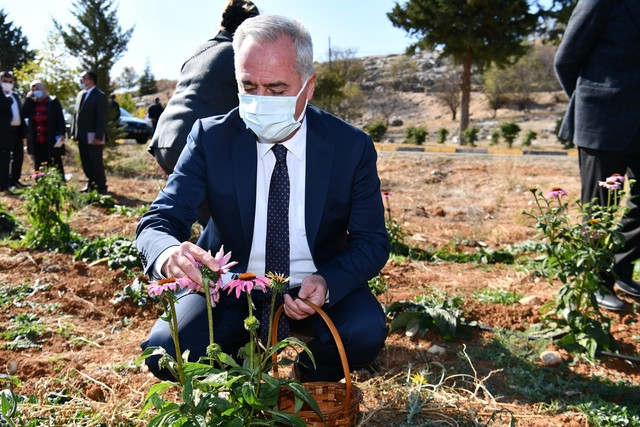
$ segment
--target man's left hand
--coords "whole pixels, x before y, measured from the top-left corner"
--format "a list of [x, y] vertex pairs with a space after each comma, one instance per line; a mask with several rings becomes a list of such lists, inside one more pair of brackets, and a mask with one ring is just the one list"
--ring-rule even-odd
[[291, 318], [297, 320], [302, 320], [316, 313], [314, 310], [306, 304], [303, 300], [308, 300], [320, 307], [325, 304], [328, 286], [323, 277], [319, 275], [311, 275], [306, 277], [303, 281], [297, 298], [293, 299], [290, 295], [284, 294], [284, 310], [286, 315]]

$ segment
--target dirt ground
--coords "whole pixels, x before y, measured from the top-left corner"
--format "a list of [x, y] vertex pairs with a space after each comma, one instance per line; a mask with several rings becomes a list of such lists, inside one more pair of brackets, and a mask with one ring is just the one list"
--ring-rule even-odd
[[[32, 313], [42, 320], [45, 330], [39, 347], [14, 350], [0, 349], [1, 372], [17, 376], [23, 383], [14, 390], [23, 395], [35, 394], [44, 402], [54, 394], [76, 394], [84, 397], [83, 404], [102, 414], [104, 425], [123, 425], [136, 419], [147, 391], [156, 381], [145, 367], [135, 367], [133, 363], [140, 354], [140, 344], [161, 312], [151, 304], [140, 307], [130, 301], [114, 304], [114, 293], [133, 280], [101, 263], [93, 264], [73, 260], [71, 255], [26, 250], [0, 246], [0, 287], [30, 285], [31, 294], [11, 304], [1, 306], [0, 329], [6, 330], [11, 318], [20, 313]], [[527, 187], [535, 185], [544, 190], [560, 185], [575, 198], [579, 193], [577, 159], [572, 156], [500, 156], [379, 151], [379, 171], [383, 188], [391, 190], [390, 213], [400, 223], [410, 245], [430, 249], [449, 247], [471, 252], [478, 247], [499, 249], [534, 238], [534, 226], [521, 212], [530, 209], [533, 199]], [[556, 287], [528, 272], [502, 265], [480, 266], [467, 263], [434, 263], [411, 261], [390, 261], [382, 272], [390, 290], [378, 298], [385, 305], [437, 290], [465, 298], [464, 309], [468, 320], [475, 320], [487, 327], [521, 331], [540, 320], [539, 312], [541, 305], [552, 299]], [[404, 406], [393, 407], [395, 397], [386, 395], [371, 377], [394, 378], [407, 374], [407, 367], [444, 366], [455, 371], [457, 354], [463, 347], [477, 346], [490, 339], [492, 331], [477, 328], [470, 340], [445, 341], [435, 333], [409, 338], [401, 333], [391, 333], [373, 371], [357, 373], [356, 382], [365, 392], [362, 425], [381, 426], [401, 423], [407, 413]], [[492, 395], [468, 399], [480, 424], [486, 423], [493, 411], [506, 408], [516, 416], [518, 426], [587, 426], [587, 421], [581, 413], [567, 411], [555, 416], [541, 410], [541, 403], [505, 396], [510, 380], [496, 372], [490, 383]], [[106, 213], [103, 208], [89, 207], [75, 213], [70, 225], [88, 239], [116, 235], [133, 235], [139, 218]], [[109, 175], [109, 190], [117, 203], [133, 207], [151, 203], [163, 182], [163, 177], [153, 171], [143, 176]], [[563, 363], [576, 375], [594, 375], [640, 383], [640, 366], [613, 357], [591, 364], [563, 353]], [[622, 297], [628, 304], [628, 311], [611, 314], [613, 335], [624, 355], [640, 355], [640, 326], [636, 320], [640, 300]], [[481, 304], [472, 297], [474, 291], [486, 288], [503, 289], [538, 298], [528, 305]], [[492, 359], [472, 360], [479, 376], [487, 376], [492, 369]], [[0, 202], [18, 212], [22, 203], [17, 195], [1, 195]], [[81, 171], [71, 164], [72, 184], [80, 186]], [[444, 347], [445, 353], [439, 356], [426, 352], [433, 345]], [[140, 146], [124, 145], [118, 148], [124, 153], [143, 150]], [[446, 408], [441, 410], [445, 416], [452, 409]]]

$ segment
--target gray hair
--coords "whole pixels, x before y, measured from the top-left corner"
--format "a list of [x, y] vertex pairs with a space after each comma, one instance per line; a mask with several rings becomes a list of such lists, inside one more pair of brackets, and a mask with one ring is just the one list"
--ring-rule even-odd
[[[279, 37], [284, 36], [289, 37], [292, 41], [296, 50], [296, 70], [301, 77], [303, 81], [307, 80], [313, 72], [313, 46], [311, 36], [307, 29], [298, 21], [283, 16], [273, 15], [260, 15], [248, 19], [241, 24], [237, 29], [234, 35], [233, 46], [237, 58], [237, 54], [246, 38], [251, 37], [260, 45], [274, 43]], [[236, 71], [240, 68], [236, 65]]]

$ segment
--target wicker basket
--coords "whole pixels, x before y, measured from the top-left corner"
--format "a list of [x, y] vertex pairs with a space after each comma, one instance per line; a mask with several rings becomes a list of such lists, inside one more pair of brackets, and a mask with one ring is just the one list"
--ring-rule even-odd
[[[356, 386], [352, 384], [346, 353], [340, 336], [332, 321], [322, 309], [309, 301], [304, 301], [321, 316], [328, 326], [337, 345], [345, 377], [345, 383], [337, 382], [306, 382], [301, 384], [317, 402], [325, 421], [324, 423], [319, 415], [306, 404], [295, 414], [305, 420], [307, 426], [316, 427], [350, 427], [355, 425], [359, 412], [359, 405], [363, 398], [363, 392]], [[284, 388], [279, 398], [279, 407], [282, 411], [294, 413], [294, 393]], [[284, 307], [280, 306], [274, 317], [272, 333], [272, 345], [277, 342], [277, 326]], [[278, 376], [276, 361], [277, 355], [273, 354], [274, 376]]]

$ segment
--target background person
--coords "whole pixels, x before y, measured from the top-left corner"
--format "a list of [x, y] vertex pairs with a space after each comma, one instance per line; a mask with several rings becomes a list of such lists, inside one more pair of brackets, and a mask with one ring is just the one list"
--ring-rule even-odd
[[234, 72], [232, 38], [236, 29], [244, 20], [259, 14], [258, 8], [249, 0], [229, 0], [223, 12], [219, 30], [216, 36], [200, 46], [192, 56], [183, 63], [176, 89], [158, 122], [158, 132], [155, 131], [148, 150], [156, 159], [159, 165], [167, 175], [172, 173], [178, 158], [187, 141], [187, 137], [196, 119], [227, 113], [238, 105], [238, 90]]
[[160, 99], [156, 97], [153, 104], [148, 108], [148, 112], [147, 114], [152, 123], [153, 132], [155, 133], [158, 121], [162, 114], [164, 110], [160, 102]]
[[[383, 346], [387, 334], [386, 319], [381, 306], [369, 289], [368, 280], [377, 275], [388, 259], [390, 245], [384, 224], [384, 212], [376, 166], [377, 155], [370, 135], [307, 103], [313, 96], [315, 81], [311, 36], [299, 22], [277, 16], [257, 16], [242, 23], [234, 36], [235, 66], [241, 106], [228, 114], [196, 121], [185, 148], [167, 184], [140, 223], [137, 230], [137, 246], [147, 273], [152, 277], [189, 277], [201, 284], [201, 275], [190, 259], [212, 266], [212, 257], [208, 250], [217, 251], [222, 244], [238, 263], [235, 273], [249, 271], [259, 275], [274, 271], [291, 277], [289, 294], [284, 295], [285, 312], [293, 329], [305, 325], [312, 330], [313, 339], [308, 344], [318, 364], [314, 370], [307, 355], [302, 354], [297, 368], [305, 381], [337, 381], [344, 376], [335, 342], [324, 322], [301, 299], [307, 299], [324, 308], [340, 332], [351, 368], [357, 368], [369, 365]], [[223, 293], [213, 312], [216, 342], [232, 357], [250, 338], [243, 325], [249, 311], [246, 301]], [[190, 350], [192, 361], [204, 355], [208, 343], [207, 316], [204, 295], [194, 293], [183, 296], [177, 306], [181, 348]], [[289, 191], [280, 230], [286, 226], [287, 237], [270, 237], [275, 230], [270, 220], [271, 176], [284, 167], [289, 184], [279, 187]], [[160, 318], [141, 347], [162, 346], [171, 354], [175, 352], [167, 323]], [[206, 200], [211, 208], [211, 219], [197, 245], [189, 242], [191, 225], [198, 215], [198, 206]], [[171, 378], [170, 372], [159, 369], [157, 356], [145, 359], [152, 372], [160, 378]], [[269, 267], [275, 241], [280, 242], [282, 269]], [[271, 301], [258, 291], [254, 296], [258, 311]], [[285, 158], [277, 161], [274, 150], [284, 153]], [[282, 114], [269, 115], [277, 110], [283, 110]]]
[[33, 155], [34, 163], [34, 170], [39, 170], [45, 163], [58, 169], [63, 179], [65, 175], [62, 157], [65, 153], [65, 121], [62, 106], [57, 98], [49, 95], [43, 82], [37, 80], [32, 82], [22, 109], [23, 116], [28, 119], [27, 138], [27, 152]]
[[[250, 0], [229, 0], [225, 6], [217, 35], [198, 48], [194, 54], [182, 65], [180, 76], [176, 89], [158, 122], [158, 131], [154, 133], [148, 149], [164, 172], [168, 175], [172, 173], [179, 156], [187, 141], [187, 137], [196, 119], [227, 113], [238, 105], [238, 90], [234, 71], [232, 37], [238, 26], [247, 19], [260, 14], [258, 9]], [[206, 201], [201, 207], [201, 213], [198, 220], [202, 226], [206, 225], [210, 214]]]
[[109, 119], [114, 122], [118, 123], [121, 115], [120, 106], [116, 99], [116, 95], [113, 93], [110, 97], [109, 110], [110, 112]]
[[80, 83], [81, 89], [76, 100], [74, 118], [70, 133], [73, 139], [78, 142], [78, 148], [83, 170], [88, 180], [87, 186], [79, 191], [83, 192], [96, 190], [101, 194], [107, 194], [106, 175], [103, 160], [103, 153], [106, 134], [106, 126], [108, 118], [108, 103], [107, 96], [96, 85], [96, 74], [90, 71], [85, 71], [81, 76]]
[[0, 171], [2, 175], [9, 174], [6, 180], [3, 176], [0, 186], [4, 189], [9, 186], [16, 186], [23, 185], [20, 180], [24, 158], [24, 146], [25, 128], [24, 119], [21, 114], [21, 110], [22, 106], [19, 98], [13, 91], [15, 82], [12, 73], [5, 71], [0, 74], [0, 80], [5, 97], [11, 101], [5, 117], [9, 120], [9, 127], [3, 126], [1, 138], [3, 139], [2, 145], [9, 148], [10, 168], [6, 171]]
[[[555, 66], [558, 78], [564, 90], [570, 97], [570, 102], [558, 136], [574, 142], [578, 148], [580, 173], [582, 189], [581, 196], [582, 203], [590, 203], [595, 197], [599, 204], [605, 205], [607, 201], [607, 190], [599, 186], [599, 182], [616, 173], [622, 175], [626, 174], [629, 179], [638, 179], [640, 170], [640, 77], [640, 2], [619, 0], [580, 0], [573, 11], [555, 58]], [[615, 256], [613, 274], [603, 278], [606, 291], [601, 291], [596, 294], [600, 307], [612, 310], [625, 309], [624, 303], [613, 293], [614, 283], [619, 290], [634, 296], [640, 296], [640, 284], [632, 280], [634, 263], [640, 256], [640, 183], [636, 183], [631, 189], [627, 205], [630, 210], [621, 221], [622, 232], [625, 238], [625, 245]]]

